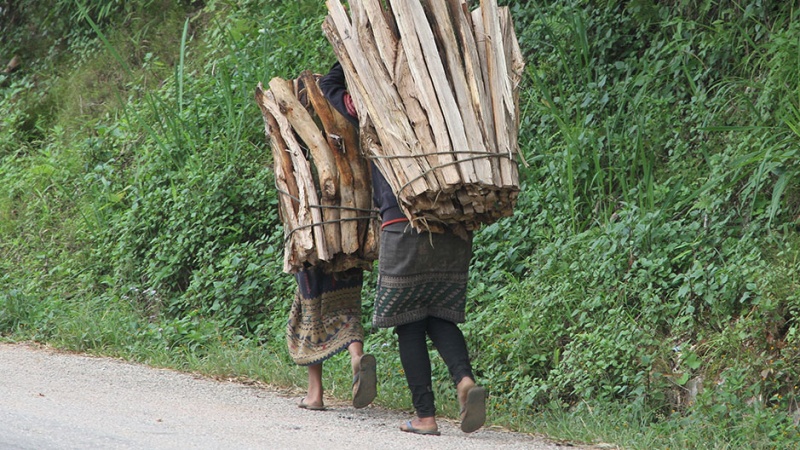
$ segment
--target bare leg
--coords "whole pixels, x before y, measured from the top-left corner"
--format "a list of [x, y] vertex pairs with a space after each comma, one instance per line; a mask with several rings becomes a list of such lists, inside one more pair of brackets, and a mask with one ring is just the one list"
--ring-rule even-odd
[[473, 379], [465, 376], [457, 384], [457, 392], [458, 400], [460, 405], [464, 405], [466, 403], [468, 390], [476, 385]]
[[350, 355], [352, 370], [354, 377], [358, 371], [359, 367], [359, 363], [360, 359], [363, 354], [363, 342], [355, 341], [350, 344], [347, 348]]
[[323, 387], [322, 380], [323, 366], [321, 363], [314, 365], [308, 366], [308, 391], [306, 396], [303, 400], [303, 403], [310, 406], [324, 406], [323, 395]]

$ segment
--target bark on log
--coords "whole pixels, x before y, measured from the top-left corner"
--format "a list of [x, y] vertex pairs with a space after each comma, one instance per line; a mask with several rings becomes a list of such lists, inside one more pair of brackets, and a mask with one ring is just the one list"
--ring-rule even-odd
[[270, 141], [273, 155], [276, 187], [279, 192], [279, 209], [285, 233], [284, 272], [295, 272], [308, 265], [317, 265], [330, 272], [339, 272], [355, 267], [370, 268], [378, 253], [378, 233], [372, 205], [369, 163], [358, 151], [357, 130], [326, 101], [317, 84], [318, 76], [305, 72], [297, 79], [292, 81], [276, 78], [270, 81], [270, 90], [265, 91], [261, 83], [257, 86], [255, 96], [265, 123], [265, 132]]
[[342, 209], [329, 209], [332, 213], [325, 217], [325, 221], [342, 219], [339, 228], [341, 243], [339, 250], [347, 254], [352, 254], [358, 250], [357, 223], [353, 220], [356, 216], [355, 210], [356, 206], [354, 188], [353, 173], [348, 160], [346, 159], [334, 137], [336, 132], [332, 109], [317, 85], [316, 80], [309, 71], [304, 71], [300, 77], [305, 87], [308, 98], [322, 124], [327, 145], [325, 156], [332, 154], [339, 183], [338, 194], [338, 203], [336, 197], [331, 198], [330, 204], [324, 206], [341, 206]]
[[331, 207], [336, 206], [339, 194], [338, 183], [338, 176], [335, 159], [327, 144], [323, 135], [317, 127], [312, 117], [297, 98], [291, 81], [274, 78], [270, 83], [270, 88], [277, 101], [280, 110], [285, 116], [294, 131], [305, 144], [312, 157], [314, 163], [316, 179], [321, 190], [320, 201], [323, 223], [323, 232], [325, 236], [325, 257], [320, 256], [324, 261], [341, 250], [341, 234], [339, 225], [340, 211]]

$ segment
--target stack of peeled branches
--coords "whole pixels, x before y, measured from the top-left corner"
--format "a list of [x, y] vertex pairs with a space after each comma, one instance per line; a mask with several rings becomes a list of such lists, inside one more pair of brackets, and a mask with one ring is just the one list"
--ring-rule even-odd
[[318, 266], [329, 272], [339, 272], [355, 267], [370, 268], [378, 253], [378, 233], [372, 203], [369, 163], [359, 152], [357, 131], [353, 125], [328, 103], [318, 86], [318, 76], [306, 71], [297, 80], [271, 79], [268, 91], [259, 82], [255, 95], [264, 120], [266, 133], [271, 143], [276, 187], [278, 191], [280, 212], [285, 234], [284, 272], [293, 273], [307, 266]]
[[373, 160], [396, 194], [401, 208], [416, 229], [437, 231], [445, 227], [470, 230], [512, 214], [519, 191], [518, 158], [519, 90], [524, 64], [508, 7], [498, 7], [496, 0], [481, 0], [479, 7], [470, 12], [466, 0], [368, 0], [350, 1], [349, 14], [340, 0], [327, 0], [328, 13], [323, 29], [344, 69], [349, 89], [359, 112], [362, 151]]

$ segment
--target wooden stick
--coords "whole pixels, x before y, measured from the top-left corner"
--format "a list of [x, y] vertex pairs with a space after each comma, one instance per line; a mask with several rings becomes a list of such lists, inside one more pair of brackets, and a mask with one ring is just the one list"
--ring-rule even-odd
[[[511, 99], [510, 83], [507, 82], [507, 69], [505, 65], [505, 54], [502, 47], [503, 38], [500, 34], [499, 14], [496, 0], [481, 0], [481, 16], [487, 43], [485, 47], [487, 72], [488, 77], [487, 82], [488, 90], [491, 94], [492, 108], [498, 147], [497, 152], [511, 158], [513, 157], [513, 151], [508, 132], [509, 125], [506, 119], [506, 113], [504, 105], [507, 97]], [[501, 176], [502, 180], [499, 186], [504, 187], [514, 186], [515, 182], [513, 175], [512, 160], [503, 157], [500, 161]]]
[[289, 122], [283, 114], [271, 90], [266, 92], [264, 105], [275, 120], [277, 127], [289, 153], [297, 182], [299, 204], [297, 220], [298, 228], [294, 233], [304, 233], [310, 229], [314, 239], [312, 246], [314, 253], [305, 255], [309, 262], [314, 263], [317, 259], [328, 260], [331, 256], [325, 243], [325, 238], [322, 227], [312, 225], [322, 223], [322, 214], [319, 208], [311, 208], [310, 205], [319, 205], [320, 202], [315, 189], [306, 188], [315, 186], [310, 164], [303, 154], [302, 148], [295, 137], [294, 132]]
[[[497, 145], [490, 108], [491, 101], [487, 95], [481, 62], [486, 59], [481, 58], [479, 50], [472, 21], [472, 17], [467, 10], [466, 2], [462, 0], [461, 2], [453, 1], [449, 2], [456, 32], [456, 36], [460, 43], [463, 53], [466, 80], [468, 85], [472, 105], [484, 143], [484, 149], [488, 152], [496, 152]], [[495, 185], [494, 180], [500, 179], [499, 162], [496, 158], [487, 158], [491, 172], [491, 179], [486, 185]]]
[[[461, 151], [470, 151], [487, 152], [477, 114], [472, 103], [465, 68], [465, 62], [461, 56], [463, 47], [460, 48], [455, 27], [456, 18], [451, 16], [452, 11], [445, 3], [435, 0], [425, 0], [425, 4], [436, 20], [433, 32], [438, 36], [437, 41], [444, 50], [447, 69], [447, 76], [451, 81], [450, 87], [455, 96], [456, 103], [450, 105], [458, 115], [459, 119], [458, 123], [463, 131], [466, 142], [462, 143]], [[464, 168], [464, 162], [461, 166], [462, 172], [467, 169], [470, 174], [466, 182], [473, 183], [477, 182], [486, 185], [492, 185], [492, 176], [489, 158], [468, 161], [471, 168]], [[456, 157], [462, 160], [472, 157], [466, 153], [457, 153]], [[454, 145], [458, 148], [458, 144], [454, 139]], [[444, 66], [441, 71], [444, 75]]]
[[273, 94], [281, 111], [289, 121], [300, 138], [308, 147], [317, 169], [322, 197], [326, 199], [332, 199], [337, 196], [338, 184], [338, 175], [336, 171], [336, 163], [333, 155], [327, 147], [327, 143], [314, 122], [313, 118], [298, 100], [292, 90], [292, 82], [278, 78], [274, 78], [269, 82], [270, 90]]
[[276, 120], [268, 110], [266, 104], [268, 100], [262, 84], [258, 83], [255, 95], [257, 103], [261, 109], [264, 120], [266, 134], [270, 137], [272, 153], [274, 162], [274, 172], [276, 187], [284, 193], [279, 193], [279, 214], [284, 224], [284, 263], [283, 270], [288, 273], [299, 263], [300, 255], [304, 255], [313, 248], [313, 240], [310, 229], [304, 230], [299, 230], [297, 234], [291, 232], [298, 229], [298, 211], [300, 203], [296, 200], [299, 196], [297, 184], [292, 174], [293, 170], [286, 143], [282, 138]]
[[349, 162], [340, 148], [339, 143], [332, 137], [340, 132], [336, 126], [333, 111], [317, 84], [317, 79], [308, 71], [303, 71], [299, 78], [303, 82], [309, 100], [324, 129], [328, 149], [333, 156], [339, 180], [339, 202], [334, 205], [343, 208], [337, 211], [338, 215], [342, 220], [339, 225], [341, 233], [339, 247], [344, 254], [354, 254], [358, 249], [358, 227], [354, 218], [357, 217], [353, 173]]
[[513, 151], [523, 164], [527, 165], [523, 155], [519, 152], [518, 135], [520, 122], [519, 109], [519, 97], [520, 85], [524, 74], [525, 62], [516, 35], [513, 24], [513, 20], [508, 7], [501, 7], [500, 12], [501, 32], [504, 37], [504, 48], [506, 51], [506, 62], [509, 72], [508, 77], [511, 83], [513, 98], [513, 103], [508, 105], [507, 108], [512, 117], [513, 126], [509, 130], [512, 134], [511, 140], [514, 145]]
[[335, 158], [324, 137], [316, 125], [312, 117], [298, 100], [292, 89], [292, 82], [277, 78], [273, 78], [270, 82], [270, 90], [275, 97], [279, 107], [288, 120], [294, 131], [307, 146], [315, 169], [321, 193], [321, 201], [316, 205], [309, 205], [313, 208], [322, 206], [322, 218], [325, 223], [322, 226], [325, 237], [325, 243], [328, 256], [333, 256], [341, 250], [341, 234], [339, 220], [341, 211], [330, 207], [338, 205], [339, 183]]
[[[481, 106], [482, 117], [487, 138], [487, 148], [496, 154], [500, 152], [498, 143], [495, 119], [493, 110], [492, 89], [489, 79], [489, 75], [487, 61], [487, 48], [490, 44], [487, 38], [482, 15], [482, 11], [480, 8], [473, 11], [471, 15], [478, 60], [481, 61], [480, 68], [481, 79], [480, 83], [483, 87], [482, 91]], [[501, 168], [501, 162], [498, 158], [493, 158], [493, 185], [502, 187], [503, 183]]]
[[359, 6], [363, 7], [369, 23], [370, 23], [376, 45], [379, 51], [387, 73], [392, 73], [395, 65], [397, 52], [398, 42], [394, 31], [395, 25], [393, 20], [390, 22], [385, 11], [382, 8], [378, 0], [361, 0], [361, 2], [353, 2], [352, 7], [355, 11]]
[[[436, 148], [435, 141], [424, 109], [415, 95], [414, 83], [408, 66], [408, 62], [404, 48], [400, 47], [397, 53], [396, 65], [393, 72], [395, 86], [405, 106], [406, 112], [415, 134], [420, 143], [420, 148]], [[438, 191], [448, 184], [442, 171], [432, 171], [429, 177], [425, 177], [428, 185], [428, 190]], [[436, 155], [428, 154], [424, 161], [420, 160], [420, 164], [427, 169], [438, 166], [440, 160]]]
[[[357, 217], [366, 217], [372, 209], [372, 195], [371, 172], [368, 160], [362, 156], [359, 147], [359, 142], [357, 130], [349, 121], [335, 109], [331, 107], [330, 112], [333, 119], [328, 138], [336, 142], [337, 147], [347, 160], [352, 174], [355, 205]], [[364, 245], [371, 220], [357, 220], [358, 229], [356, 233], [360, 246]], [[359, 251], [363, 258], [368, 258], [362, 255], [369, 255], [373, 251], [377, 252], [377, 249]]]
[[[462, 180], [458, 170], [452, 165], [448, 165], [455, 160], [451, 152], [453, 148], [450, 138], [442, 107], [438, 103], [434, 84], [428, 72], [423, 48], [417, 36], [416, 23], [419, 19], [419, 12], [412, 8], [419, 5], [417, 0], [389, 0], [394, 12], [401, 38], [401, 43], [405, 51], [409, 67], [422, 108], [426, 111], [427, 117], [432, 130], [437, 151], [441, 153], [438, 158], [442, 166], [441, 172], [447, 183], [444, 190], [452, 190], [451, 186], [457, 186]], [[412, 154], [421, 154], [431, 151], [418, 147], [413, 149]], [[422, 11], [422, 18], [427, 24]], [[433, 39], [431, 34], [429, 40]]]
[[[329, 14], [324, 23], [323, 28], [336, 53], [339, 60], [345, 69], [345, 73], [356, 73], [360, 76], [348, 78], [349, 90], [362, 113], [366, 111], [375, 123], [376, 128], [398, 130], [382, 138], [381, 145], [392, 149], [392, 154], [413, 154], [412, 148], [418, 145], [398, 95], [394, 89], [387, 73], [374, 72], [371, 67], [381, 67], [383, 63], [378, 53], [362, 47], [361, 36], [357, 35], [340, 1], [336, 0], [327, 0]], [[417, 161], [410, 159], [392, 165], [395, 176], [386, 178], [397, 179], [396, 185], [404, 185], [410, 181], [409, 190], [415, 194], [424, 192], [427, 188], [425, 180], [417, 178], [414, 174], [422, 172]]]

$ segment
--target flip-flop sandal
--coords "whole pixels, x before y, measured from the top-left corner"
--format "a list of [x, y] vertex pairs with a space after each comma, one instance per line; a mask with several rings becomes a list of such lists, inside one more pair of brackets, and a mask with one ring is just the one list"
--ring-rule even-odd
[[480, 386], [474, 386], [467, 392], [467, 398], [461, 409], [461, 430], [466, 433], [470, 433], [479, 429], [484, 425], [486, 417], [486, 389]]
[[404, 424], [400, 428], [402, 431], [416, 434], [425, 435], [431, 435], [438, 436], [442, 434], [437, 429], [433, 429], [429, 430], [417, 428], [413, 427], [411, 419]]
[[327, 409], [324, 405], [322, 405], [308, 404], [304, 402], [304, 399], [301, 399], [298, 405], [299, 408], [304, 409], [316, 411], [323, 411]]
[[365, 354], [360, 357], [358, 371], [354, 377], [353, 384], [353, 404], [354, 408], [363, 408], [369, 405], [375, 399], [377, 391], [376, 361], [375, 357], [369, 354]]

